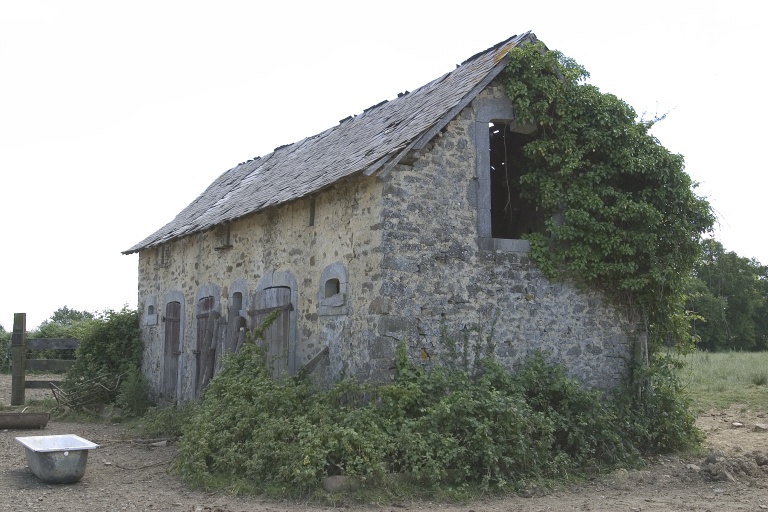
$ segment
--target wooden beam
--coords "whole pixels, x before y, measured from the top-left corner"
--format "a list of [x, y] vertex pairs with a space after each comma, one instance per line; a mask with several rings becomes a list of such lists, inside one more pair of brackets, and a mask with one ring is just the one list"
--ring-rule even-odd
[[326, 346], [301, 369], [308, 374], [313, 372], [320, 362], [324, 357], [328, 356], [329, 352], [329, 348], [330, 347]]
[[79, 340], [67, 338], [44, 338], [38, 339], [32, 338], [34, 339], [27, 339], [27, 350], [41, 350], [50, 349], [57, 350], [76, 349], [79, 345]]
[[11, 406], [25, 405], [25, 374], [26, 342], [26, 313], [16, 313], [14, 316], [14, 325], [12, 335], [12, 387]]
[[74, 360], [52, 359], [27, 359], [26, 364], [27, 370], [46, 372], [65, 372], [74, 364]]

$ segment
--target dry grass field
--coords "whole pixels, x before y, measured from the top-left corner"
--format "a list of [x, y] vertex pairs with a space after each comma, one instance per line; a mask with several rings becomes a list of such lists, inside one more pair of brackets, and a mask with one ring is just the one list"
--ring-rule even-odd
[[682, 357], [685, 366], [680, 372], [681, 381], [697, 412], [701, 412], [714, 408], [726, 408], [737, 405], [754, 410], [768, 411], [768, 352], [723, 352], [719, 353], [696, 352]]

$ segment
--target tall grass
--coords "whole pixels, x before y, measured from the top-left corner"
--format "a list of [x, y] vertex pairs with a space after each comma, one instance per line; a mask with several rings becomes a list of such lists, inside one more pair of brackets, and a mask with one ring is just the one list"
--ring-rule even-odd
[[703, 411], [714, 408], [723, 408], [738, 404], [754, 410], [768, 411], [768, 352], [728, 352], [712, 353], [699, 351], [682, 357], [685, 365], [680, 371], [681, 381], [696, 410]]

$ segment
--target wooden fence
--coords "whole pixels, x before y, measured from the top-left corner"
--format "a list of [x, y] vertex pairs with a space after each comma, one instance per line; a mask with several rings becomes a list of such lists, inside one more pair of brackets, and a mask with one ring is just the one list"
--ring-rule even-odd
[[26, 355], [28, 350], [72, 350], [77, 348], [80, 340], [65, 338], [27, 339], [26, 332], [26, 313], [15, 313], [11, 347], [12, 351], [12, 380], [11, 405], [25, 405], [25, 389], [46, 388], [52, 384], [60, 384], [60, 382], [48, 380], [41, 381], [37, 380], [26, 380], [26, 371], [64, 372], [70, 368], [74, 362], [73, 360], [53, 359], [27, 359]]

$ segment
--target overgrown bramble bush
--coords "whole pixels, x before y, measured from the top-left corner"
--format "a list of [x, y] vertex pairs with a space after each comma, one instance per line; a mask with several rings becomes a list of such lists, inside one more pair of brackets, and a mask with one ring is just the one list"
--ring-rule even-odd
[[514, 375], [490, 359], [479, 360], [472, 371], [460, 369], [458, 365], [436, 366], [429, 371], [408, 362], [403, 345], [398, 348], [396, 379], [390, 384], [373, 384], [344, 380], [325, 392], [313, 388], [307, 380], [299, 377], [273, 381], [262, 351], [249, 342], [239, 354], [227, 356], [222, 371], [212, 380], [201, 402], [183, 428], [177, 469], [185, 479], [203, 487], [222, 487], [279, 496], [305, 496], [317, 490], [323, 477], [340, 474], [359, 477], [362, 482], [376, 487], [393, 474], [405, 474], [422, 488], [433, 489], [470, 485], [486, 489], [510, 489], [531, 478], [552, 477], [587, 469], [639, 464], [641, 450], [668, 451], [697, 438], [693, 423], [677, 423], [680, 404], [675, 395], [657, 384], [654, 410], [638, 411], [626, 394], [607, 398], [567, 377], [562, 367], [546, 365], [543, 355], [536, 355]]
[[140, 417], [144, 415], [153, 404], [149, 396], [149, 381], [141, 372], [140, 367], [132, 367], [122, 379], [117, 390], [117, 394], [115, 398], [115, 404], [121, 409], [124, 416], [129, 417]]
[[263, 350], [248, 342], [239, 354], [227, 356], [222, 370], [210, 383], [200, 404], [184, 428], [180, 446], [180, 469], [182, 475], [199, 484], [209, 486], [222, 479], [250, 481], [260, 490], [281, 494], [302, 494], [313, 488], [324, 475], [342, 473], [360, 475], [381, 473], [384, 469], [376, 463], [383, 460], [386, 438], [378, 432], [377, 425], [366, 409], [355, 405], [355, 397], [365, 395], [365, 387], [341, 383], [328, 393], [314, 392], [308, 381], [301, 379], [272, 380], [272, 372], [265, 362]]
[[696, 417], [691, 409], [690, 400], [683, 395], [678, 372], [683, 364], [679, 359], [666, 355], [654, 354], [650, 366], [637, 365], [633, 370], [633, 380], [641, 382], [646, 382], [645, 386], [629, 385], [616, 402], [616, 409], [625, 426], [625, 437], [644, 453], [662, 453], [697, 448], [704, 440], [703, 434], [695, 425]]
[[[92, 380], [98, 376], [105, 376], [109, 382], [128, 382], [135, 392], [137, 386], [141, 386], [141, 379], [138, 369], [141, 365], [143, 346], [141, 339], [137, 311], [125, 308], [119, 312], [108, 310], [92, 318], [88, 318], [73, 324], [70, 334], [81, 341], [75, 353], [75, 362], [67, 372], [62, 384], [65, 391], [74, 396], [81, 395], [86, 397], [93, 386]], [[118, 395], [119, 389], [102, 389], [105, 402], [114, 402]]]

